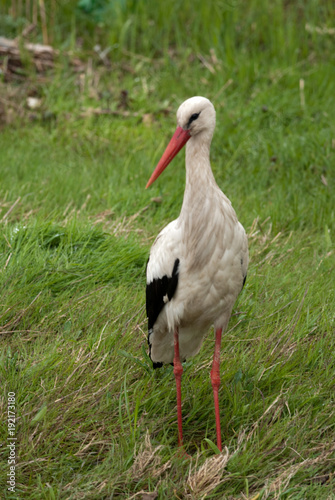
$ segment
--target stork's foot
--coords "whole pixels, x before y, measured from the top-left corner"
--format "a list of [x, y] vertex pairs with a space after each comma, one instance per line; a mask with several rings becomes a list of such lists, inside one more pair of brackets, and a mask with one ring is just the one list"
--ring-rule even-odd
[[185, 450], [183, 446], [179, 446], [177, 452], [176, 451], [176, 456], [181, 459], [188, 460], [192, 458]]

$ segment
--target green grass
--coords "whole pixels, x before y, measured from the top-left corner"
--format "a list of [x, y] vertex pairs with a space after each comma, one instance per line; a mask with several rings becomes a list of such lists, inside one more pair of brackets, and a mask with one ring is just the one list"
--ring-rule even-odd
[[[154, 2], [113, 2], [118, 15], [99, 18], [74, 9], [77, 1], [56, 9], [56, 16], [47, 18], [55, 46], [61, 49], [53, 70], [41, 77], [30, 64], [22, 69], [25, 79], [0, 82], [1, 157], [0, 180], [1, 239], [0, 244], [0, 328], [1, 433], [0, 498], [49, 499], [141, 498], [143, 492], [157, 492], [158, 498], [295, 499], [334, 499], [335, 435], [334, 395], [335, 265], [334, 243], [335, 215], [335, 66], [334, 7], [331, 2], [253, 2]], [[193, 457], [187, 461], [178, 456], [175, 390], [172, 366], [153, 372], [147, 353], [145, 306], [145, 265], [152, 239], [180, 210], [184, 186], [183, 155], [179, 155], [150, 190], [143, 189], [175, 126], [175, 110], [185, 98], [199, 94], [211, 98], [217, 110], [217, 126], [210, 155], [217, 182], [229, 197], [249, 235], [250, 265], [247, 282], [223, 339], [220, 398], [224, 454], [215, 454], [215, 421], [209, 373], [214, 344], [213, 331], [208, 333], [200, 353], [185, 364], [182, 386], [185, 449]], [[7, 392], [16, 393], [16, 494], [6, 491], [8, 465]], [[23, 17], [1, 17], [4, 35], [15, 37], [29, 21]], [[107, 67], [91, 48], [96, 43], [111, 48]], [[27, 108], [26, 96], [39, 96], [42, 106], [34, 111]], [[31, 41], [42, 42], [40, 21]], [[123, 90], [128, 91], [128, 107], [121, 107]], [[76, 72], [70, 64], [74, 56], [82, 61]], [[109, 114], [95, 114], [92, 110], [108, 110]], [[8, 14], [7, 2], [0, 7]]]

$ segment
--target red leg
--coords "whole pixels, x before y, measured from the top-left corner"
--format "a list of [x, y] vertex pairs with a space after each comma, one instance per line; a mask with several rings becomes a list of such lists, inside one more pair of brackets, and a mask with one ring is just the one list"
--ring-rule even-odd
[[216, 330], [215, 350], [214, 352], [213, 363], [211, 373], [211, 379], [213, 390], [215, 410], [216, 427], [217, 441], [217, 445], [220, 451], [222, 451], [221, 435], [220, 418], [219, 405], [218, 392], [220, 384], [220, 354], [222, 331], [222, 327]]
[[174, 373], [176, 382], [177, 398], [177, 405], [178, 427], [178, 445], [181, 446], [183, 445], [182, 420], [181, 397], [181, 379], [183, 371], [182, 365], [180, 361], [179, 350], [179, 331], [177, 326], [174, 332]]

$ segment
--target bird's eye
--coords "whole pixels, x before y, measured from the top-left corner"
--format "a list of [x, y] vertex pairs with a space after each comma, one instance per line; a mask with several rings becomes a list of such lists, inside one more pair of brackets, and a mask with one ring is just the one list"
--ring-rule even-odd
[[200, 114], [200, 113], [201, 112], [192, 114], [187, 124], [187, 128], [189, 128], [192, 122], [198, 118]]

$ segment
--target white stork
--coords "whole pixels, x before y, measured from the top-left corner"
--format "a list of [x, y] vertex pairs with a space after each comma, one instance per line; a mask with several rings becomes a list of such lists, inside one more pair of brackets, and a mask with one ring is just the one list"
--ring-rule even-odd
[[218, 393], [220, 382], [220, 350], [222, 333], [228, 324], [234, 303], [245, 282], [248, 264], [248, 247], [246, 234], [229, 200], [216, 184], [210, 164], [210, 146], [215, 126], [216, 118], [214, 106], [207, 98], [196, 96], [183, 102], [177, 112], [177, 129], [146, 186], [147, 188], [154, 182], [186, 143], [186, 184], [181, 212], [178, 218], [170, 223], [160, 232], [152, 246], [147, 266], [146, 306], [148, 319], [148, 335], [149, 353], [155, 369], [165, 363], [173, 363], [177, 390], [178, 444], [183, 446], [181, 399], [182, 362], [198, 353], [207, 330], [214, 324], [216, 338], [211, 377], [214, 397], [217, 441], [218, 448], [222, 450]]

